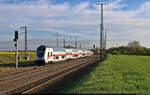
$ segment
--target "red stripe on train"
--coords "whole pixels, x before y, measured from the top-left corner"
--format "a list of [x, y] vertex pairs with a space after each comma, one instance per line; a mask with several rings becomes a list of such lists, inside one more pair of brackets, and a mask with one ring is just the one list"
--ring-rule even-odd
[[[46, 62], [51, 56], [66, 56], [67, 54], [57, 54], [53, 55], [49, 55], [47, 59], [46, 58]], [[75, 53], [73, 54], [68, 54], [69, 55], [75, 55], [86, 54], [90, 54], [88, 53]]]

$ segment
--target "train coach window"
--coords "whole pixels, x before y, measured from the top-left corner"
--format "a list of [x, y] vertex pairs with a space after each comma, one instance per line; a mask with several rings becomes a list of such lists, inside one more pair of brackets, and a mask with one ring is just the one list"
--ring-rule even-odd
[[56, 56], [56, 59], [59, 59], [59, 56]]
[[66, 57], [64, 56], [62, 56], [62, 59]]
[[52, 56], [52, 51], [51, 54]]
[[49, 56], [49, 51], [48, 53], [48, 58]]
[[73, 55], [73, 57], [78, 57], [78, 55]]

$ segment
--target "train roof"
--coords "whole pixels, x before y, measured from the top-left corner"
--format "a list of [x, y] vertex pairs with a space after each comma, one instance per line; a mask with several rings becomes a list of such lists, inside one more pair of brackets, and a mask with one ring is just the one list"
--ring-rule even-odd
[[66, 51], [66, 49], [64, 48], [53, 48], [53, 51]]
[[91, 51], [90, 50], [82, 49], [73, 49], [61, 48], [55, 48], [52, 46], [44, 45], [40, 45], [39, 47], [52, 48], [54, 52], [55, 51], [62, 51], [71, 50], [73, 52], [77, 52], [82, 50], [83, 52], [87, 51]]
[[78, 49], [72, 49], [73, 52], [78, 52]]
[[51, 46], [45, 45], [41, 45], [38, 47], [42, 47], [49, 48], [53, 49], [53, 51], [66, 51], [66, 49], [64, 48], [55, 48]]
[[54, 48], [54, 46], [42, 45], [38, 46], [41, 47], [50, 48]]

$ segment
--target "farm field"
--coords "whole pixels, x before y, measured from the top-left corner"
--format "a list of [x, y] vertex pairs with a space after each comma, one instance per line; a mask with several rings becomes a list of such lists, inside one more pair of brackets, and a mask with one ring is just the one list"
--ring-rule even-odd
[[[0, 52], [0, 73], [2, 71], [6, 71], [11, 70], [16, 68], [12, 68], [14, 67], [15, 57], [15, 52]], [[19, 57], [22, 59], [19, 60], [20, 64], [24, 62], [34, 61], [35, 59], [35, 52], [28, 52], [29, 60], [28, 61], [22, 57], [24, 57], [24, 52], [19, 52]]]
[[[1, 55], [5, 54], [3, 55], [11, 54], [15, 54], [14, 50], [13, 52], [2, 52], [1, 50], [0, 55]], [[22, 55], [26, 53], [24, 52], [18, 52], [18, 54], [22, 54]], [[28, 54], [35, 54], [35, 52], [28, 52]]]
[[68, 93], [66, 94], [72, 93], [85, 94], [96, 93], [94, 94], [103, 93], [130, 93], [128, 94], [135, 93], [150, 93], [150, 56], [143, 56], [125, 55], [108, 55], [107, 59], [100, 64], [95, 64], [95, 66], [89, 68], [88, 72], [86, 74], [82, 75], [80, 79], [75, 80], [70, 84], [65, 87], [58, 93]]

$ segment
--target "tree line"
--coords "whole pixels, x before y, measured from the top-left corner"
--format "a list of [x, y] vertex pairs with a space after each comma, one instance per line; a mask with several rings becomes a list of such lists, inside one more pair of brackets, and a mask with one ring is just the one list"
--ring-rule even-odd
[[119, 54], [134, 55], [150, 55], [150, 48], [147, 48], [140, 45], [140, 42], [136, 41], [132, 41], [134, 42], [130, 42], [129, 41], [128, 46], [113, 47], [106, 50], [107, 53], [119, 55]]

